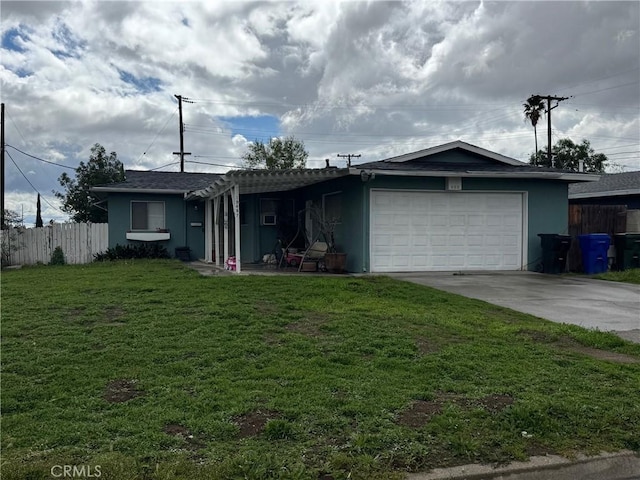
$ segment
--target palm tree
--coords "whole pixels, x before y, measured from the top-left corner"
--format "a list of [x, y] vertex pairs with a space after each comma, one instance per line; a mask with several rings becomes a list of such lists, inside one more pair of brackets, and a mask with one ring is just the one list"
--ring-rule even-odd
[[526, 103], [523, 104], [524, 110], [525, 121], [530, 121], [534, 129], [535, 144], [534, 163], [538, 155], [537, 130], [537, 124], [542, 115], [545, 110], [545, 106], [541, 96], [533, 95], [528, 98]]

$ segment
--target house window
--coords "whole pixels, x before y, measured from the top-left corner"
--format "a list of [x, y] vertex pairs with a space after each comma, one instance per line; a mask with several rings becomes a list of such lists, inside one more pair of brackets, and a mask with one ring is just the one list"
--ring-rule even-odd
[[295, 203], [293, 198], [278, 199], [268, 198], [262, 198], [260, 201], [260, 225], [281, 225], [288, 222], [295, 221]]
[[153, 202], [131, 201], [131, 230], [138, 230], [153, 231], [165, 228], [165, 202]]
[[279, 200], [275, 199], [268, 199], [264, 198], [260, 200], [260, 221], [261, 225], [276, 225], [277, 221], [277, 213]]
[[342, 222], [342, 192], [333, 192], [328, 194], [323, 195], [323, 213], [324, 221], [329, 222], [333, 222], [338, 224]]

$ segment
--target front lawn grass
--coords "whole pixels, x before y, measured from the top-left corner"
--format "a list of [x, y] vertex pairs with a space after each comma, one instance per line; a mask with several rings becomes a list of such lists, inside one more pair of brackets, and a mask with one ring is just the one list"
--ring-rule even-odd
[[621, 271], [614, 271], [596, 275], [594, 278], [605, 280], [621, 282], [637, 284], [640, 284], [640, 268], [636, 268], [634, 269], [629, 269]]
[[345, 479], [401, 478], [404, 472], [474, 462], [503, 463], [537, 454], [640, 450], [640, 346], [625, 342], [614, 335], [552, 323], [489, 304], [385, 277], [230, 276], [204, 277], [174, 261], [131, 261], [80, 266], [36, 267], [2, 273], [2, 479], [51, 478], [51, 467], [63, 464], [99, 468], [101, 479], [224, 479], [228, 478]]

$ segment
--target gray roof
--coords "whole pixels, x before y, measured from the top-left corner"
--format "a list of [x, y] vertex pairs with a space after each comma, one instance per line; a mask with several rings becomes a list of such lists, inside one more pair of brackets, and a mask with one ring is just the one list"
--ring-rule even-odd
[[[505, 178], [552, 178], [568, 181], [595, 181], [598, 176], [553, 168], [534, 166], [461, 141], [455, 141], [443, 145], [387, 159], [355, 165], [355, 168], [391, 173], [396, 172], [412, 175], [436, 174], [466, 176], [493, 176]], [[437, 155], [449, 151], [460, 151], [465, 152], [465, 160], [460, 162], [444, 161]]]
[[481, 163], [463, 163], [441, 162], [435, 162], [428, 159], [421, 159], [402, 163], [392, 162], [385, 160], [356, 165], [355, 167], [375, 170], [418, 171], [466, 172], [468, 171], [506, 173], [510, 172], [547, 173], [559, 173], [564, 171], [552, 168], [539, 167], [526, 164], [516, 165]]
[[610, 174], [602, 174], [599, 181], [595, 182], [576, 184], [569, 185], [569, 198], [587, 198], [609, 196], [614, 196], [636, 194], [640, 194], [640, 171], [629, 172]]
[[204, 173], [170, 172], [127, 170], [125, 172], [125, 181], [116, 183], [98, 186], [92, 189], [98, 192], [129, 192], [133, 191], [140, 192], [169, 193], [186, 193], [205, 188], [213, 183], [221, 176], [220, 174]]

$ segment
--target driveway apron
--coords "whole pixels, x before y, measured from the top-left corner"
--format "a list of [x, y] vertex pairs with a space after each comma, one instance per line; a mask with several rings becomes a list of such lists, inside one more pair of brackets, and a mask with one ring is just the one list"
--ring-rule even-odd
[[528, 272], [468, 273], [436, 272], [426, 273], [394, 273], [389, 276], [491, 303], [560, 323], [567, 323], [604, 331], [611, 331], [628, 340], [640, 343], [640, 285], [606, 281], [581, 277], [550, 275]]

